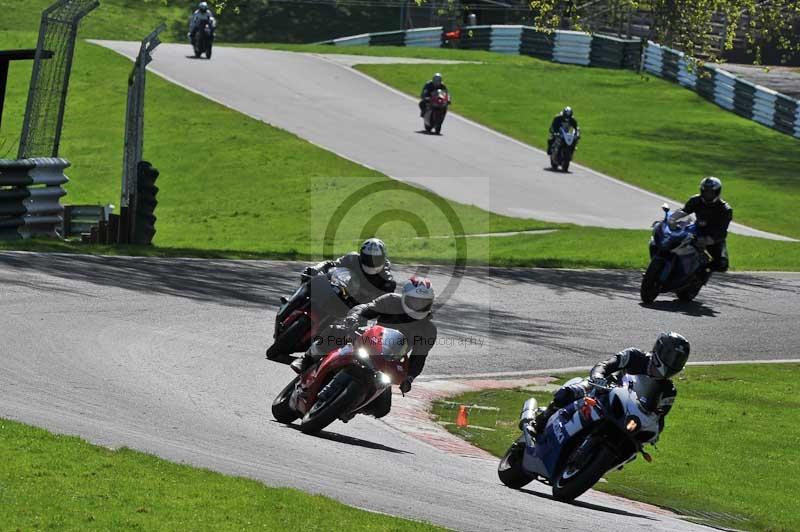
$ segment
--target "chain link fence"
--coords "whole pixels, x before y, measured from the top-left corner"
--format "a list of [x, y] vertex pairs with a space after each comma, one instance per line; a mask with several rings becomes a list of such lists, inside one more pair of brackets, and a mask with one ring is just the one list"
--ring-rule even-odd
[[42, 13], [40, 29], [18, 155], [18, 159], [37, 157], [57, 157], [58, 153], [68, 86], [78, 26], [80, 20], [99, 5], [98, 0], [59, 0]]

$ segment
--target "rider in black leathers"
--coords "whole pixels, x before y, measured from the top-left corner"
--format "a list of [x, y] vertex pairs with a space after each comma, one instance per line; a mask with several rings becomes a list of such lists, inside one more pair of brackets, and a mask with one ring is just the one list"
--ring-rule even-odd
[[722, 183], [717, 177], [709, 176], [702, 180], [700, 186], [700, 194], [691, 197], [682, 209], [674, 211], [670, 217], [670, 224], [691, 214], [695, 215], [697, 222], [697, 244], [707, 250], [713, 259], [710, 266], [712, 271], [723, 272], [728, 270], [729, 264], [726, 240], [729, 225], [733, 216], [733, 210], [729, 204], [721, 198]]
[[[659, 397], [648, 398], [653, 410], [660, 414], [659, 424], [660, 432], [664, 427], [664, 419], [673, 405], [677, 392], [671, 378], [682, 370], [689, 356], [690, 346], [688, 342], [682, 335], [672, 332], [663, 332], [658, 337], [650, 354], [636, 348], [629, 348], [594, 366], [591, 370], [589, 380], [605, 385], [609, 381], [619, 381], [623, 374], [638, 375], [647, 375], [661, 382]], [[555, 392], [553, 400], [544, 411], [536, 417], [535, 428], [537, 435], [543, 431], [549, 419], [554, 413], [576, 400], [585, 396], [589, 388], [588, 381], [567, 386], [563, 386]]]
[[[571, 107], [567, 106], [557, 115], [553, 119], [549, 131], [547, 154], [551, 156], [552, 150], [552, 146], [556, 135], [561, 127], [562, 123], [566, 122], [576, 130], [579, 132], [579, 128]], [[574, 146], [576, 147], [579, 140], [579, 136], [575, 138]]]
[[436, 73], [431, 80], [425, 83], [421, 93], [419, 105], [420, 111], [420, 116], [424, 116], [425, 112], [427, 108], [428, 102], [434, 91], [441, 89], [449, 93], [446, 86], [442, 81], [442, 77], [440, 73]]
[[[291, 364], [292, 368], [299, 373], [304, 372], [331, 350], [344, 345], [350, 340], [355, 329], [370, 320], [377, 320], [377, 324], [398, 330], [404, 334], [409, 343], [410, 352], [408, 376], [400, 386], [400, 390], [404, 393], [408, 392], [414, 379], [421, 374], [430, 351], [436, 343], [437, 329], [432, 320], [431, 310], [434, 297], [434, 291], [428, 279], [413, 277], [404, 285], [402, 294], [386, 294], [369, 303], [353, 307], [343, 321], [321, 334], [306, 354]], [[377, 411], [388, 411], [391, 405], [391, 391], [387, 390], [382, 397], [376, 399]]]

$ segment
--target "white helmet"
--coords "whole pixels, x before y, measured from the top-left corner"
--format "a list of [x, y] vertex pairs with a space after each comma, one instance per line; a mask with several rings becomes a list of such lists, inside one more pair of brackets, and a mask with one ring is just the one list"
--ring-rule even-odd
[[403, 287], [402, 292], [402, 308], [407, 315], [417, 320], [425, 318], [430, 314], [435, 295], [431, 281], [426, 278], [421, 278], [414, 276], [407, 281]]
[[209, 7], [207, 2], [203, 1], [201, 1], [198, 6], [198, 9], [203, 12], [207, 11]]
[[363, 242], [359, 254], [359, 258], [362, 269], [367, 275], [375, 275], [382, 271], [386, 262], [386, 247], [382, 240], [375, 238], [370, 238]]

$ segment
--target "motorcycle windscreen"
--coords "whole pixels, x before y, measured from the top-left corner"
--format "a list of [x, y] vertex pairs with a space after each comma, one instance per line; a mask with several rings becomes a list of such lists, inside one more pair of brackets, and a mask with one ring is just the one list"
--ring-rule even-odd
[[345, 316], [350, 308], [339, 298], [327, 277], [323, 275], [319, 275], [312, 278], [309, 282], [309, 293], [311, 309], [316, 316], [338, 318]]

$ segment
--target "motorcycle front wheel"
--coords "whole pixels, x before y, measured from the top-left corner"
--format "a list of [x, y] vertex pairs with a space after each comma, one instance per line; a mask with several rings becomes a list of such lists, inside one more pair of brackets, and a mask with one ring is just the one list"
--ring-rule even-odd
[[506, 486], [513, 489], [520, 489], [535, 479], [535, 477], [530, 475], [523, 470], [522, 463], [525, 449], [524, 438], [520, 437], [507, 451], [501, 460], [498, 466], [498, 476], [501, 482]]
[[660, 287], [659, 278], [662, 267], [661, 261], [657, 260], [650, 261], [650, 263], [642, 279], [640, 290], [640, 295], [642, 302], [649, 304], [655, 301], [660, 292]]
[[266, 351], [266, 356], [269, 360], [288, 363], [290, 362], [289, 355], [294, 352], [296, 347], [308, 330], [310, 323], [308, 317], [302, 316], [289, 326], [274, 342]]
[[[578, 448], [570, 456], [564, 465], [556, 474], [552, 489], [553, 496], [557, 501], [568, 502], [574, 500], [597, 483], [605, 472], [614, 465], [615, 458], [613, 453], [603, 444], [598, 447], [585, 449]], [[586, 452], [590, 455], [585, 461], [581, 458]]]
[[305, 415], [301, 422], [300, 428], [303, 433], [310, 434], [319, 432], [348, 411], [359, 398], [361, 385], [344, 373], [339, 373], [328, 386], [337, 385], [344, 387], [324, 399], [318, 399]]
[[299, 374], [282, 390], [274, 400], [271, 408], [274, 419], [279, 422], [287, 424], [291, 423], [299, 417], [299, 415], [289, 404], [291, 396], [300, 378]]

